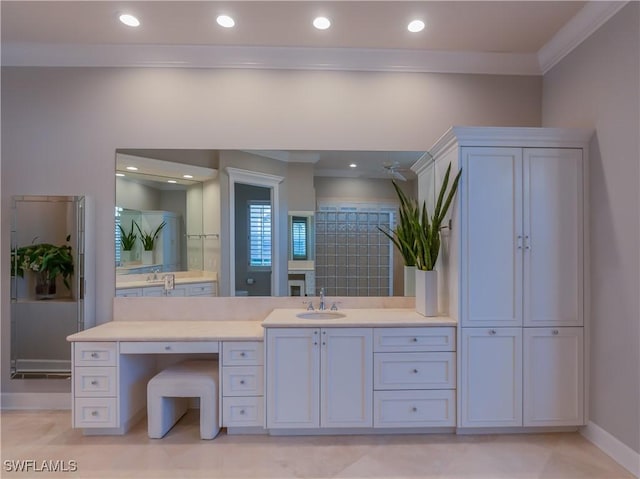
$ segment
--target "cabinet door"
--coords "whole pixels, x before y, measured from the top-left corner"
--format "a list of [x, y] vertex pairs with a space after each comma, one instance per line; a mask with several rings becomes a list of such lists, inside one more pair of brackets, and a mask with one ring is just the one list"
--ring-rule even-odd
[[320, 361], [319, 328], [271, 328], [266, 331], [267, 363], [266, 383], [267, 387], [267, 428], [319, 428], [319, 393]]
[[524, 227], [524, 326], [582, 326], [583, 322], [583, 243], [583, 204], [582, 149], [555, 149], [533, 148], [523, 151], [524, 207], [523, 223]]
[[583, 408], [584, 404], [583, 367], [583, 328], [579, 327], [561, 328], [524, 328], [524, 426], [575, 426], [584, 424]]
[[461, 427], [487, 427], [522, 426], [522, 328], [462, 328], [461, 403]]
[[522, 185], [521, 177], [522, 163], [522, 150], [518, 148], [479, 148], [462, 148], [462, 185], [460, 193], [462, 230], [461, 273], [461, 326], [481, 327], [486, 326], [510, 327], [522, 325]]
[[372, 407], [373, 403], [373, 348], [372, 329], [366, 328], [326, 328], [321, 331], [321, 427], [372, 427], [373, 421]]

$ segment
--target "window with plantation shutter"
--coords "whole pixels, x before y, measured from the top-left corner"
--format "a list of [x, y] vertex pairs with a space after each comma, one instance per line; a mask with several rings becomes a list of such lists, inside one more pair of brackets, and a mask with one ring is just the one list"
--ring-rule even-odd
[[291, 232], [292, 244], [291, 243], [292, 251], [292, 260], [307, 260], [307, 217], [292, 216]]
[[121, 216], [122, 208], [116, 206], [115, 209], [115, 261], [116, 267], [121, 266], [121, 232], [119, 226], [121, 223]]
[[270, 268], [272, 263], [272, 225], [271, 206], [269, 201], [249, 201], [249, 212], [249, 266]]

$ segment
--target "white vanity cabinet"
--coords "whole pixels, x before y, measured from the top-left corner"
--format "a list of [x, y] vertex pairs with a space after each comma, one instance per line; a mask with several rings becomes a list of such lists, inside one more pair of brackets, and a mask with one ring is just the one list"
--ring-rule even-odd
[[456, 417], [456, 377], [455, 328], [451, 327], [418, 328], [374, 328], [374, 427], [455, 427]]
[[524, 328], [523, 346], [524, 350], [523, 399], [523, 426], [566, 426], [583, 424], [584, 410], [584, 354], [583, 327], [545, 327], [543, 328]]
[[266, 377], [267, 429], [289, 429], [331, 427], [372, 427], [372, 376], [372, 328], [270, 328], [266, 330], [267, 366]]
[[588, 281], [583, 268], [586, 256], [585, 228], [588, 176], [588, 145], [593, 132], [580, 129], [452, 127], [430, 150], [434, 160], [427, 158], [413, 168], [418, 172], [421, 199], [432, 200], [433, 191], [423, 186], [428, 175], [434, 176], [438, 188], [450, 162], [453, 172], [462, 169], [457, 198], [451, 212], [451, 228], [443, 232], [443, 249], [437, 266], [440, 313], [459, 319], [459, 340], [458, 427], [547, 426], [577, 426], [585, 424], [584, 389], [584, 299]]
[[583, 241], [582, 209], [583, 199], [583, 151], [577, 148], [541, 148], [463, 147], [461, 151], [462, 184], [460, 189], [462, 254], [461, 259], [461, 327], [560, 326], [581, 326], [583, 322], [583, 273], [582, 269]]
[[222, 345], [222, 426], [229, 428], [256, 427], [264, 427], [264, 387], [263, 383], [264, 375], [264, 351], [262, 342], [254, 341], [225, 341]]
[[461, 427], [489, 427], [522, 426], [522, 328], [463, 328], [461, 335], [461, 400], [460, 423]]
[[138, 297], [142, 296], [149, 297], [158, 297], [165, 296], [172, 297], [195, 296], [217, 296], [217, 289], [215, 281], [205, 281], [193, 283], [176, 283], [174, 289], [165, 291], [162, 285], [145, 286], [133, 288], [120, 288], [116, 289], [116, 297]]

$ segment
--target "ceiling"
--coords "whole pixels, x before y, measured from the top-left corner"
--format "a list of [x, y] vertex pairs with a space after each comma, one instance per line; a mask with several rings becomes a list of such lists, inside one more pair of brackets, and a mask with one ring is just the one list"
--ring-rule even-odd
[[[198, 1], [3, 1], [1, 5], [2, 66], [183, 66], [265, 68], [390, 69], [408, 71], [461, 71], [469, 73], [541, 74], [538, 55], [568, 26], [582, 20], [582, 35], [590, 34], [598, 25], [596, 17], [608, 18], [626, 2], [590, 1], [358, 1], [232, 1], [220, 2]], [[127, 27], [118, 21], [119, 14], [125, 12], [136, 15], [142, 24], [136, 28]], [[321, 31], [312, 27], [311, 21], [319, 14], [332, 20], [331, 29]], [[237, 22], [233, 29], [217, 26], [215, 19], [218, 14], [230, 14]], [[418, 18], [427, 24], [421, 33], [409, 33], [406, 27], [409, 21]]]

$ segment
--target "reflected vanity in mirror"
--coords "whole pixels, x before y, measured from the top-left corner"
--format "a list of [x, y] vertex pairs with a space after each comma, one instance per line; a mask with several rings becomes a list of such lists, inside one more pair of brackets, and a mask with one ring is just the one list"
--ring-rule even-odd
[[[164, 150], [118, 149], [116, 155], [116, 296], [180, 296], [192, 294], [186, 284], [199, 284], [201, 295], [240, 296], [268, 295], [317, 296], [321, 287], [331, 296], [384, 296], [402, 294], [402, 262], [378, 227], [392, 226], [397, 208], [397, 198], [391, 183], [392, 178], [412, 197], [417, 193], [416, 178], [410, 168], [425, 152], [254, 150]], [[144, 259], [140, 234], [153, 232], [163, 223], [151, 258]], [[133, 231], [138, 235], [131, 250], [125, 250], [122, 239]], [[245, 190], [264, 189], [267, 196], [249, 198]], [[167, 277], [175, 278], [174, 289], [165, 287]]]
[[93, 257], [89, 252], [93, 244], [89, 226], [91, 222], [87, 198], [79, 196], [13, 196], [12, 201], [11, 261], [11, 378], [51, 378], [69, 377], [71, 370], [70, 349], [66, 340], [67, 336], [94, 325]]

